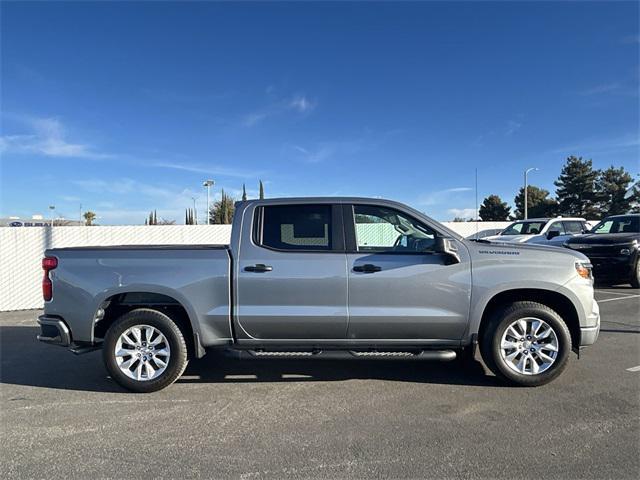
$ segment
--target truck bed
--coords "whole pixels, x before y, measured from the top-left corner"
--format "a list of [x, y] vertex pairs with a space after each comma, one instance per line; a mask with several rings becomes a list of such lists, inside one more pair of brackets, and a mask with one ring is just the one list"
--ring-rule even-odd
[[49, 273], [53, 284], [53, 299], [46, 303], [46, 314], [63, 318], [70, 328], [76, 342], [93, 342], [96, 313], [112, 298], [125, 292], [129, 294], [137, 292], [167, 296], [184, 308], [203, 346], [223, 344], [231, 340], [230, 307], [230, 253], [226, 245], [126, 245], [121, 246], [56, 248], [47, 250], [44, 254], [58, 258], [58, 266]]

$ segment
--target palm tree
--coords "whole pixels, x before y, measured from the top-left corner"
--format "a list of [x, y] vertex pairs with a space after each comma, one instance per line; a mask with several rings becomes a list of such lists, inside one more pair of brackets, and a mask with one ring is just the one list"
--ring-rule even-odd
[[83, 215], [84, 220], [85, 218], [85, 225], [88, 226], [92, 226], [94, 221], [96, 217], [95, 213], [91, 211], [86, 211]]

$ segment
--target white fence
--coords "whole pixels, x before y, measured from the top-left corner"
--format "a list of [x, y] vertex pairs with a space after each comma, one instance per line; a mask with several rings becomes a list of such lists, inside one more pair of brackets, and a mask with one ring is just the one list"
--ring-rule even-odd
[[[231, 226], [226, 225], [196, 226], [139, 226], [53, 227], [30, 227], [0, 228], [0, 311], [18, 310], [39, 308], [43, 306], [41, 287], [42, 274], [41, 261], [45, 249], [62, 247], [149, 244], [225, 244], [230, 242]], [[476, 232], [475, 222], [445, 224], [465, 237]], [[504, 228], [509, 222], [481, 222], [478, 227], [480, 231], [493, 228]]]

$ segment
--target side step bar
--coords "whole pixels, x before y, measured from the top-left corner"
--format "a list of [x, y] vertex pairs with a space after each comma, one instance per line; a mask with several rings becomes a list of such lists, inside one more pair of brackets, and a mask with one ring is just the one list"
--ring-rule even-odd
[[300, 351], [279, 351], [257, 350], [246, 350], [252, 357], [261, 358], [324, 359], [334, 359], [338, 360], [353, 359], [409, 360], [425, 360], [448, 361], [455, 360], [457, 353], [453, 350], [433, 350], [411, 351], [383, 351], [379, 350], [365, 351], [330, 350]]

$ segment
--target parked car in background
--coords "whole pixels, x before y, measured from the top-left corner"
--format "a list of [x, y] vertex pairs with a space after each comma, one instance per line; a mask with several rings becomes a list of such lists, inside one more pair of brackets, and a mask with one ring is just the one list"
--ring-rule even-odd
[[588, 224], [584, 218], [577, 218], [558, 217], [554, 218], [537, 218], [515, 221], [497, 235], [486, 237], [486, 240], [494, 242], [525, 243], [531, 243], [558, 246], [562, 246], [564, 242], [573, 236], [587, 232], [589, 228]]
[[595, 280], [600, 283], [613, 284], [629, 283], [635, 288], [640, 288], [640, 265], [639, 261], [640, 225], [640, 214], [629, 214], [606, 217], [587, 234], [568, 239], [564, 244], [568, 248], [579, 251], [589, 258], [593, 266]]
[[474, 233], [465, 237], [468, 241], [469, 240], [481, 239], [497, 235], [504, 229], [498, 228], [491, 228], [493, 229], [488, 229], [480, 230], [476, 233]]
[[102, 347], [104, 363], [112, 379], [135, 392], [150, 392], [168, 386], [182, 374], [189, 358], [202, 357], [208, 349], [230, 349], [237, 355], [259, 358], [288, 358], [452, 360], [459, 355], [472, 358], [476, 342], [486, 363], [498, 376], [515, 385], [534, 386], [548, 383], [565, 370], [570, 353], [597, 341], [600, 319], [588, 258], [578, 252], [539, 246], [467, 241], [438, 222], [403, 204], [379, 199], [353, 198], [303, 198], [244, 201], [236, 204], [230, 245], [137, 246], [61, 248], [47, 250], [43, 263], [44, 315], [40, 317], [41, 341], [66, 346], [78, 353]]

